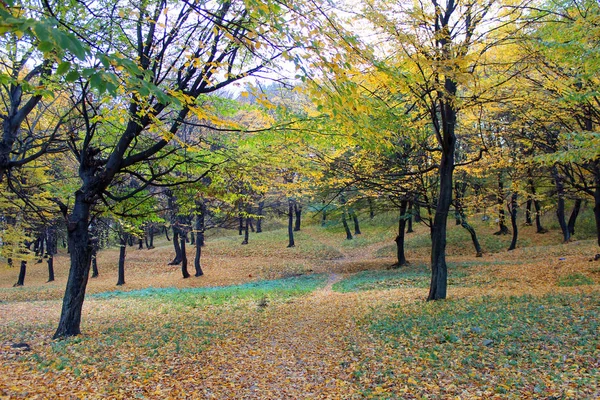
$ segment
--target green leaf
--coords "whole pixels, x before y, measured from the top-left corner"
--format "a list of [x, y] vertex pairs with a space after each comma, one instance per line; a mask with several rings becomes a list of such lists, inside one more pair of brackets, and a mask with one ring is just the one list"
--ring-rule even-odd
[[102, 93], [106, 91], [106, 83], [102, 78], [102, 77], [101, 73], [97, 73], [90, 76], [90, 83], [92, 87], [97, 89], [100, 93]]
[[68, 82], [73, 82], [77, 80], [80, 76], [79, 72], [74, 70], [72, 70], [66, 75], [65, 80]]
[[61, 75], [65, 74], [70, 69], [71, 65], [71, 63], [67, 61], [66, 61], [59, 64], [56, 71], [56, 74]]
[[54, 50], [55, 48], [54, 44], [50, 42], [46, 41], [42, 41], [38, 46], [38, 49], [44, 53], [48, 53]]

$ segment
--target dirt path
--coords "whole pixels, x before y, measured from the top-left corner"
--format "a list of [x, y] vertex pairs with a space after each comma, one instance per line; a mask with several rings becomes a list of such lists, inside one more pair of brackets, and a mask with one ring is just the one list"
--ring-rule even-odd
[[354, 319], [358, 308], [342, 294], [332, 291], [331, 287], [343, 277], [338, 274], [331, 274], [325, 287], [307, 296], [279, 305], [267, 305], [259, 317], [243, 326], [240, 332], [210, 347], [203, 355], [205, 361], [198, 371], [203, 384], [202, 394], [207, 397], [220, 398], [224, 397], [274, 399], [323, 398], [350, 398], [356, 391], [352, 379], [353, 356], [349, 350], [348, 338], [360, 334]]

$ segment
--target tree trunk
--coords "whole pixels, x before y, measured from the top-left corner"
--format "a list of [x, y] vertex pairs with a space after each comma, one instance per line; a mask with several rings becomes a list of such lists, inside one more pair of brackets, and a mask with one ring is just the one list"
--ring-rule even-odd
[[568, 229], [570, 233], [571, 236], [575, 234], [575, 227], [576, 221], [580, 211], [582, 202], [582, 199], [578, 198], [575, 201], [574, 206], [569, 219], [568, 222]]
[[244, 227], [244, 219], [242, 215], [242, 207], [241, 203], [238, 207], [239, 211], [238, 220], [239, 220], [238, 231], [239, 236], [243, 235]]
[[[442, 119], [439, 129], [441, 129], [441, 157], [439, 169], [439, 182], [440, 188], [433, 221], [431, 228], [432, 249], [431, 254], [431, 265], [432, 273], [429, 292], [427, 300], [445, 299], [447, 294], [447, 266], [445, 257], [447, 222], [450, 206], [452, 202], [453, 176], [456, 141], [455, 131], [456, 119], [456, 111], [450, 100], [441, 102], [440, 114]], [[445, 83], [445, 90], [448, 95], [455, 96], [457, 90], [456, 83], [447, 77]]]
[[48, 256], [47, 260], [48, 274], [48, 281], [46, 282], [51, 282], [55, 280], [54, 269], [53, 257], [57, 252], [57, 243], [56, 228], [54, 225], [50, 225], [47, 230], [46, 234], [47, 246], [47, 252]]
[[563, 234], [563, 242], [566, 243], [570, 241], [570, 234], [565, 218], [565, 198], [564, 181], [562, 176], [560, 175], [556, 166], [552, 166], [552, 173], [554, 180], [557, 192], [558, 199], [557, 204], [557, 208], [556, 215]]
[[515, 249], [516, 247], [518, 235], [517, 218], [517, 210], [518, 206], [517, 201], [517, 193], [513, 192], [510, 203], [509, 208], [510, 215], [511, 219], [511, 225], [513, 230], [511, 243], [508, 249], [510, 251]]
[[174, 225], [173, 228], [173, 240], [172, 238], [175, 253], [175, 257], [174, 258], [168, 265], [179, 265], [182, 261], [182, 251], [179, 238], [180, 236], [178, 227]]
[[531, 196], [529, 197], [528, 198], [526, 204], [526, 220], [525, 225], [527, 226], [531, 226], [532, 224], [532, 219], [531, 217], [533, 200]]
[[347, 214], [345, 206], [343, 206], [342, 211], [342, 221], [346, 234], [346, 238], [347, 240], [351, 240], [354, 238], [353, 237], [349, 228], [349, 226], [347, 222]]
[[245, 221], [244, 232], [244, 238], [241, 244], [243, 245], [247, 245], [249, 242], [249, 233], [250, 217], [246, 217]]
[[258, 204], [257, 216], [256, 227], [256, 233], [262, 233], [262, 224], [264, 209], [264, 201], [260, 201]]
[[150, 249], [149, 240], [149, 232], [152, 228], [151, 229], [151, 225], [146, 225], [144, 229], [144, 242], [145, 240], [146, 249]]
[[166, 238], [167, 241], [171, 241], [171, 239], [169, 237], [168, 233], [168, 229], [165, 225], [164, 227], [164, 231]]
[[422, 219], [420, 211], [420, 206], [418, 203], [414, 202], [413, 204], [414, 216], [414, 221], [415, 223], [419, 223], [423, 220]]
[[496, 235], [508, 235], [509, 231], [505, 223], [506, 218], [503, 205], [504, 201], [504, 189], [502, 177], [502, 173], [498, 173], [498, 187], [497, 202], [499, 209], [498, 216], [498, 220], [499, 230], [493, 234]]
[[92, 253], [91, 268], [92, 266], [92, 274], [91, 278], [95, 278], [99, 276], [99, 272], [97, 264], [97, 249], [95, 248], [93, 248]]
[[12, 286], [14, 287], [24, 286], [24, 281], [26, 274], [27, 261], [23, 260], [22, 260], [20, 265], [20, 269], [17, 282]]
[[355, 235], [357, 235], [361, 234], [359, 223], [359, 221], [357, 215], [353, 209], [351, 209], [351, 216], [353, 220], [355, 232]]
[[301, 221], [302, 207], [300, 204], [299, 206], [297, 202], [294, 202], [294, 204], [295, 222], [294, 231], [300, 231], [301, 229]]
[[181, 265], [182, 275], [184, 279], [188, 278], [191, 276], [190, 275], [187, 268], [188, 261], [187, 260], [186, 247], [187, 235], [185, 234], [181, 234], [180, 238], [181, 246], [180, 244], [181, 252]]
[[153, 243], [154, 239], [155, 232], [154, 229], [154, 225], [150, 225], [147, 236], [148, 242], [146, 245], [146, 248], [149, 249], [154, 249]]
[[204, 245], [204, 239], [206, 204], [201, 200], [196, 200], [195, 204], [196, 206], [196, 223], [195, 227], [196, 239], [195, 257], [194, 259], [195, 277], [204, 275], [201, 266], [201, 256], [202, 248]]
[[116, 286], [120, 286], [125, 284], [125, 273], [124, 269], [125, 265], [126, 250], [128, 239], [128, 235], [123, 233], [122, 232], [120, 239], [120, 248], [118, 266], [118, 280]]
[[413, 227], [413, 202], [409, 202], [408, 210], [407, 227], [406, 233], [412, 233], [414, 232]]
[[46, 243], [46, 255], [47, 253], [47, 242], [46, 235], [45, 233], [41, 233], [37, 239], [36, 241], [35, 254], [38, 259], [37, 263], [41, 263], [45, 253], [44, 252], [45, 247], [44, 246], [45, 241]]
[[369, 211], [369, 217], [371, 220], [374, 219], [375, 214], [373, 202], [371, 197], [369, 197], [367, 201], [368, 201]]
[[139, 238], [138, 239], [138, 248], [139, 250], [143, 249], [143, 238], [141, 237]]
[[405, 256], [404, 246], [405, 240], [406, 220], [407, 200], [401, 200], [400, 205], [400, 215], [398, 225], [398, 233], [395, 240], [397, 247], [397, 262], [395, 265], [396, 268], [404, 266], [409, 264]]
[[294, 200], [290, 199], [288, 199], [288, 234], [289, 242], [287, 247], [289, 248], [295, 246], [293, 228], [294, 206]]
[[47, 259], [48, 274], [48, 278], [47, 283], [49, 282], [53, 282], [55, 279], [54, 269], [53, 260], [54, 255], [50, 254]]
[[533, 179], [529, 179], [528, 182], [530, 190], [531, 196], [535, 210], [536, 233], [540, 233], [542, 234], [548, 232], [541, 224], [541, 207], [539, 202], [536, 198], [536, 190], [535, 185]]
[[464, 216], [462, 216], [461, 225], [462, 227], [468, 231], [471, 237], [472, 242], [476, 251], [476, 257], [482, 257], [483, 253], [482, 254], [482, 249], [479, 242], [477, 237], [476, 232], [473, 227], [469, 224]]
[[80, 330], [81, 314], [90, 267], [92, 248], [89, 238], [88, 227], [90, 214], [91, 202], [86, 200], [82, 190], [78, 190], [76, 194], [74, 208], [72, 213], [69, 217], [69, 223], [67, 228], [68, 236], [68, 246], [70, 250], [70, 270], [62, 306], [61, 315], [57, 329], [53, 337], [56, 339], [80, 334]]

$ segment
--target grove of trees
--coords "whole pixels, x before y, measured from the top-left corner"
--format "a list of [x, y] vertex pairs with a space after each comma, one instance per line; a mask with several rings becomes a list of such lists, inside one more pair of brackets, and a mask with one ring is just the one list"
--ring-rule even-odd
[[281, 246], [295, 247], [294, 233], [301, 229], [307, 213], [319, 214], [323, 223], [334, 220], [343, 224], [348, 241], [360, 233], [360, 218], [384, 211], [398, 212], [397, 268], [408, 264], [403, 247], [413, 222], [428, 225], [431, 235], [431, 281], [427, 300], [447, 298], [446, 225], [455, 221], [469, 232], [477, 256], [485, 252], [469, 219], [488, 217], [499, 225], [497, 235], [512, 234], [511, 250], [518, 246], [520, 218], [543, 234], [540, 215], [554, 212], [565, 243], [577, 232], [577, 218], [586, 209], [593, 208], [597, 242], [600, 247], [600, 42], [600, 4], [595, 0], [450, 0], [343, 2], [228, 0], [207, 1], [121, 0], [81, 1], [11, 0], [0, 2], [0, 82], [2, 137], [0, 144], [0, 255], [2, 262], [20, 268], [17, 285], [25, 285], [27, 265], [46, 257], [49, 281], [54, 280], [53, 258], [63, 241], [69, 252], [70, 269], [55, 339], [79, 334], [87, 281], [102, 272], [95, 261], [98, 250], [112, 240], [120, 246], [118, 286], [126, 283], [126, 247], [131, 243], [152, 249], [154, 237], [166, 233], [174, 248], [173, 265], [180, 265], [183, 279], [189, 277], [186, 245], [195, 245], [194, 277], [202, 277], [202, 249], [206, 230], [215, 227], [238, 230], [241, 245], [251, 242], [251, 232], [261, 233], [264, 216], [285, 217], [289, 230]]

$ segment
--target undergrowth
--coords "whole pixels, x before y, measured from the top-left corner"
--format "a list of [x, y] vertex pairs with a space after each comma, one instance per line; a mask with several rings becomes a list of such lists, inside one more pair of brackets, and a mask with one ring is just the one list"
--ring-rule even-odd
[[[384, 344], [389, 353], [382, 356], [393, 373], [378, 376], [379, 383], [389, 388], [406, 385], [413, 394], [436, 394], [442, 397], [459, 395], [458, 387], [470, 386], [478, 389], [484, 397], [494, 395], [509, 398], [535, 397], [540, 398], [593, 398], [599, 394], [600, 356], [600, 295], [596, 293], [587, 295], [548, 295], [540, 297], [524, 296], [499, 298], [485, 297], [479, 300], [464, 300], [396, 305], [372, 313], [365, 322]], [[370, 367], [364, 362], [358, 374], [370, 374], [365, 369]], [[373, 388], [366, 387], [363, 392], [373, 394]], [[447, 385], [439, 384], [448, 381]]]

